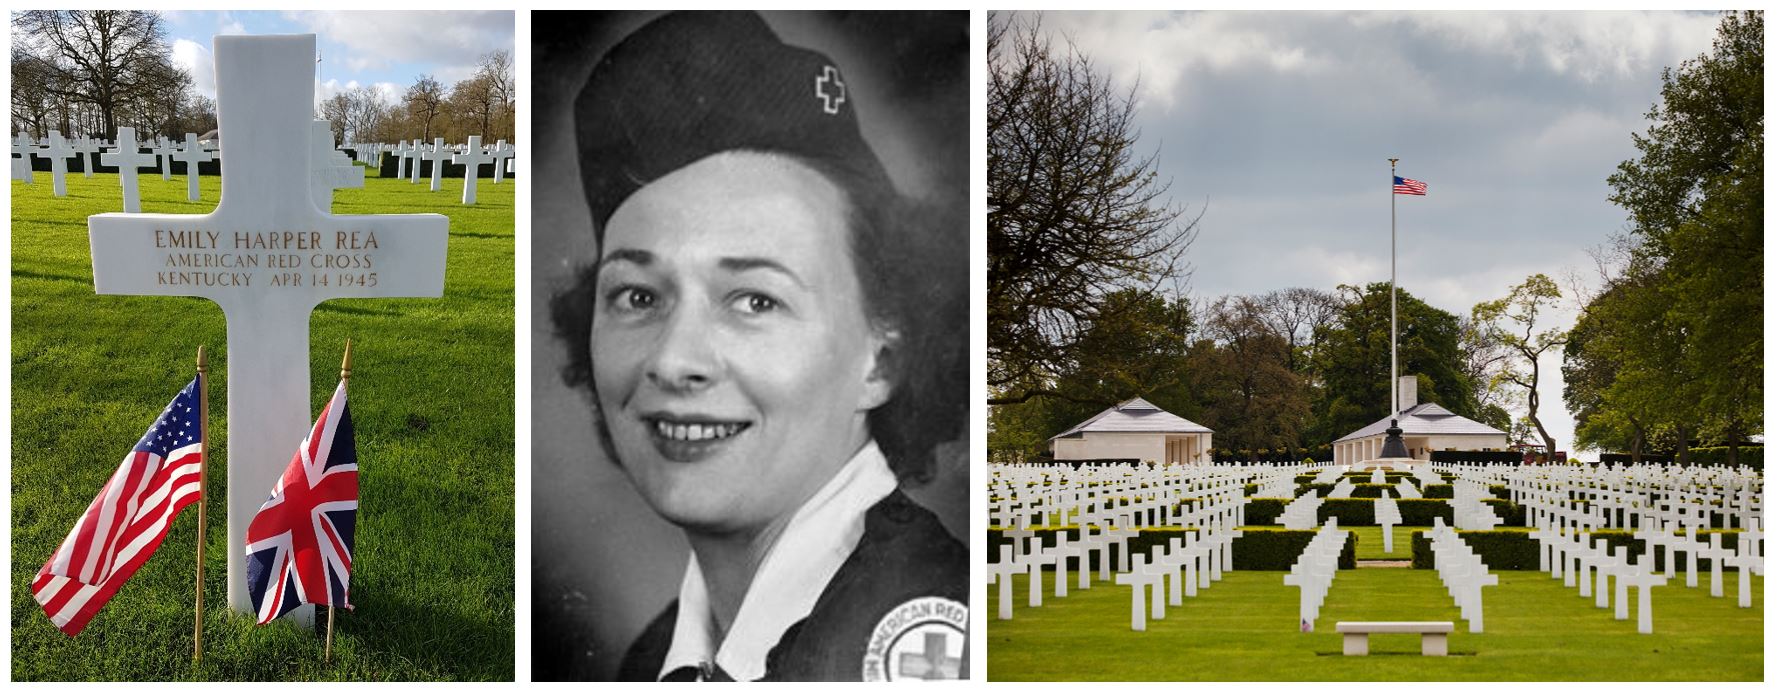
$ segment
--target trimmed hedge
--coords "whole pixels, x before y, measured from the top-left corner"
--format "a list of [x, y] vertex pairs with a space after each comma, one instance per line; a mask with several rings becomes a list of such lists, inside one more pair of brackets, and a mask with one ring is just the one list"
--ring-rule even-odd
[[1436, 484], [1424, 486], [1421, 490], [1423, 497], [1437, 499], [1453, 499], [1453, 484], [1445, 483], [1447, 484]]
[[[1538, 542], [1529, 536], [1530, 529], [1514, 528], [1488, 531], [1458, 531], [1459, 537], [1478, 554], [1490, 570], [1538, 570]], [[1644, 543], [1627, 530], [1596, 530], [1591, 536], [1604, 539], [1610, 546], [1618, 548], [1628, 547], [1633, 556], [1640, 557], [1645, 553]], [[1430, 569], [1434, 567], [1430, 540], [1424, 532], [1414, 531], [1412, 541], [1413, 569]], [[1735, 546], [1739, 530], [1711, 530], [1700, 532], [1699, 536], [1714, 533], [1722, 534], [1724, 545]], [[1665, 552], [1657, 552], [1655, 556], [1655, 571], [1665, 571]], [[1686, 554], [1674, 557], [1677, 570], [1685, 571], [1690, 556]], [[1699, 564], [1699, 571], [1708, 571], [1712, 562], [1705, 560]], [[1735, 568], [1725, 564], [1723, 570], [1730, 573]]]
[[[1242, 527], [1242, 536], [1234, 539], [1232, 550], [1234, 570], [1267, 571], [1287, 571], [1312, 539], [1316, 531]], [[1129, 552], [1146, 555], [1153, 547], [1168, 545], [1173, 538], [1182, 536], [1188, 529], [1170, 528], [1148, 528], [1128, 541]], [[1079, 539], [1078, 525], [1035, 529], [1045, 546], [1055, 546], [1055, 535], [1063, 534], [1070, 539]], [[1340, 555], [1339, 569], [1355, 569], [1357, 534], [1348, 532], [1346, 544]], [[1000, 551], [1006, 541], [1000, 529], [988, 529], [988, 562], [998, 561]], [[1097, 571], [1099, 553], [1091, 553], [1086, 559], [1089, 570]], [[1069, 562], [1070, 571], [1080, 571], [1081, 558]]]
[[1246, 524], [1253, 526], [1263, 526], [1278, 525], [1277, 519], [1291, 499], [1273, 498], [1249, 498], [1244, 509]]
[[1430, 454], [1431, 461], [1436, 462], [1469, 463], [1523, 463], [1523, 453], [1512, 451], [1439, 451], [1433, 450]]

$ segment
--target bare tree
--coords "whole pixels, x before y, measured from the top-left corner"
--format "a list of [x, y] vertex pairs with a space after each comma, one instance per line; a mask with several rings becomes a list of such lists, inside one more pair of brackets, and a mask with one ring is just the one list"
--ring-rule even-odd
[[430, 75], [421, 75], [405, 93], [404, 102], [410, 119], [419, 126], [420, 136], [427, 141], [433, 138], [433, 123], [443, 107], [447, 95], [442, 85]]
[[34, 10], [14, 14], [15, 39], [26, 43], [61, 79], [46, 83], [51, 93], [95, 106], [99, 130], [107, 140], [115, 137], [119, 112], [125, 104], [165, 87], [165, 71], [159, 68], [169, 61], [160, 16], [152, 11], [96, 10], [88, 11], [58, 10]]
[[1287, 342], [1289, 349], [1287, 363], [1290, 370], [1299, 373], [1310, 363], [1318, 329], [1331, 324], [1336, 318], [1341, 304], [1339, 298], [1330, 292], [1313, 288], [1296, 287], [1269, 292], [1254, 299], [1259, 309], [1257, 317]]
[[1106, 296], [1120, 289], [1155, 290], [1165, 284], [1180, 284], [1189, 277], [1183, 255], [1194, 237], [1195, 219], [1179, 224], [1182, 213], [1167, 200], [1167, 185], [1159, 181], [1153, 154], [1141, 159], [1135, 152], [1135, 92], [1121, 92], [1074, 47], [1057, 50], [1035, 22], [1019, 24], [995, 14], [988, 22], [988, 348], [990, 404], [1009, 404], [1052, 393], [1044, 385], [1052, 375], [1066, 371], [1083, 327], [1105, 319]]

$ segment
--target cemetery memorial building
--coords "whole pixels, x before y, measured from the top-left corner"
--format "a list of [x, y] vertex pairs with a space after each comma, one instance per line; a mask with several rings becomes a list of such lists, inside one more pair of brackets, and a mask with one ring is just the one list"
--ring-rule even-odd
[[1107, 409], [1050, 439], [1055, 460], [1131, 459], [1161, 463], [1208, 463], [1213, 433], [1210, 429], [1163, 410], [1138, 397]]
[[1508, 446], [1507, 433], [1481, 423], [1457, 415], [1432, 402], [1416, 403], [1416, 377], [1404, 376], [1399, 380], [1402, 409], [1397, 416], [1388, 416], [1336, 440], [1333, 444], [1335, 465], [1349, 465], [1380, 458], [1390, 421], [1397, 421], [1410, 458], [1428, 461], [1432, 450], [1482, 451], [1503, 451]]

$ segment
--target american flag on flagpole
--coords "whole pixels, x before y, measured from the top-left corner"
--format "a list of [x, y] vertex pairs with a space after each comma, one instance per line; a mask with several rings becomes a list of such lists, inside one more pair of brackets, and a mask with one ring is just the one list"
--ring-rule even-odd
[[1422, 196], [1426, 195], [1426, 184], [1421, 181], [1395, 176], [1393, 190], [1394, 194], [1414, 195], [1418, 195]]
[[182, 389], [123, 460], [53, 556], [37, 574], [31, 586], [34, 597], [57, 628], [70, 636], [77, 635], [94, 615], [158, 548], [179, 510], [199, 500], [204, 426], [200, 414], [201, 376]]
[[248, 591], [260, 624], [265, 624], [305, 603], [351, 608], [347, 598], [358, 503], [358, 472], [352, 423], [347, 406], [346, 382], [342, 380], [264, 505], [250, 522], [246, 535]]

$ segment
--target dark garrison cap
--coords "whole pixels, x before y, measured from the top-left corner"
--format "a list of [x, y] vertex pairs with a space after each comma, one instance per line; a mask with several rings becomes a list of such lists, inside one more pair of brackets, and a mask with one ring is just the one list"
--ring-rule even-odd
[[887, 192], [894, 190], [878, 158], [861, 136], [845, 78], [834, 61], [820, 53], [783, 44], [759, 16], [749, 12], [676, 12], [656, 19], [619, 42], [595, 66], [575, 104], [575, 116], [582, 177], [597, 235], [602, 239], [604, 225], [619, 205], [643, 185], [710, 155], [733, 150], [776, 152], [813, 160], [844, 170]]

